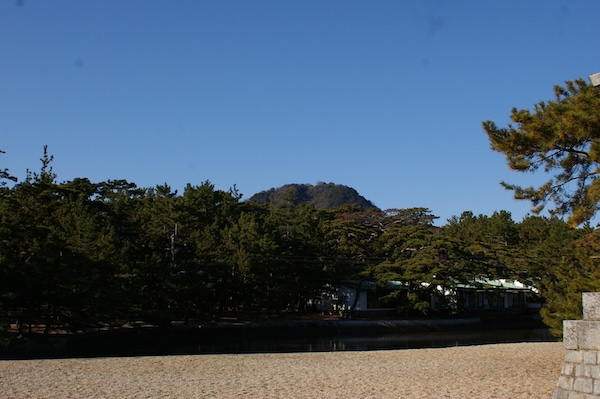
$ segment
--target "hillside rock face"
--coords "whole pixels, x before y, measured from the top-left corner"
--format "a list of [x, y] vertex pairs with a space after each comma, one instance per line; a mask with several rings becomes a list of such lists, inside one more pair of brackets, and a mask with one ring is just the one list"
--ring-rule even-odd
[[306, 184], [287, 184], [279, 188], [272, 188], [256, 194], [249, 198], [248, 201], [260, 204], [269, 204], [272, 196], [276, 203], [286, 200], [292, 200], [294, 204], [298, 205], [303, 204], [311, 204], [318, 208], [324, 209], [335, 208], [345, 205], [355, 205], [359, 206], [361, 210], [372, 209], [378, 209], [373, 203], [362, 196], [354, 189], [348, 186], [331, 183], [324, 183], [320, 182], [316, 185]]

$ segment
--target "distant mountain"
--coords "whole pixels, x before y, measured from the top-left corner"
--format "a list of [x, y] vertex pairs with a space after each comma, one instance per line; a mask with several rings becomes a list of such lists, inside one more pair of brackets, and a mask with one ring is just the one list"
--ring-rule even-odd
[[248, 201], [260, 204], [268, 204], [273, 196], [276, 203], [291, 198], [295, 204], [311, 204], [318, 208], [336, 208], [346, 204], [357, 205], [363, 210], [368, 209], [378, 209], [373, 203], [362, 196], [353, 188], [343, 185], [319, 182], [317, 185], [305, 184], [287, 184], [279, 188], [273, 188], [258, 193], [249, 198]]

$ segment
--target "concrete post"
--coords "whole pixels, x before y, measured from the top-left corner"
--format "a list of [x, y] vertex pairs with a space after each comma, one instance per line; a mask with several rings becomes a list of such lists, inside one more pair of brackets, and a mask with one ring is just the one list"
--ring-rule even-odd
[[600, 399], [600, 292], [582, 293], [583, 313], [583, 320], [564, 320], [563, 325], [563, 341], [566, 351], [558, 383], [553, 395], [553, 399]]

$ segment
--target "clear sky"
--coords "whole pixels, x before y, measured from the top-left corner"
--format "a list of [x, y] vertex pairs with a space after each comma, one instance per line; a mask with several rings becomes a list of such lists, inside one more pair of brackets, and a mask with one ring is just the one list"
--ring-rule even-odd
[[373, 1], [329, 0], [284, 1], [58, 0], [0, 0], [0, 150], [0, 165], [22, 180], [28, 170], [39, 171], [43, 145], [48, 145], [59, 182], [85, 176], [96, 183], [108, 179], [126, 179], [144, 188], [166, 183], [181, 192], [187, 183], [198, 185], [207, 180], [225, 191], [235, 184], [246, 198], [260, 191], [290, 183], [331, 182], [350, 186], [381, 208], [427, 207], [439, 218], [438, 225], [466, 210], [489, 215], [498, 210], [508, 210], [518, 222], [530, 210], [530, 203], [517, 201], [498, 184], [502, 180], [524, 184], [539, 184], [540, 177], [510, 172], [502, 155], [492, 152], [480, 122], [490, 119], [505, 127], [512, 107], [531, 108], [537, 102], [553, 98], [553, 86], [600, 71], [600, 0], [496, 1]]

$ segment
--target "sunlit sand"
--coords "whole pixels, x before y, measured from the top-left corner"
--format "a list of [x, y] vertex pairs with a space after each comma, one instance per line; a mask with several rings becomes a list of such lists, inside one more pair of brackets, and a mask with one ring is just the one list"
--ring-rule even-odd
[[335, 352], [276, 354], [212, 355], [8, 361], [0, 361], [0, 391], [5, 398], [233, 398], [396, 398], [529, 398], [550, 398], [558, 380], [565, 351], [562, 343], [541, 343], [503, 344], [432, 349], [350, 352]]

